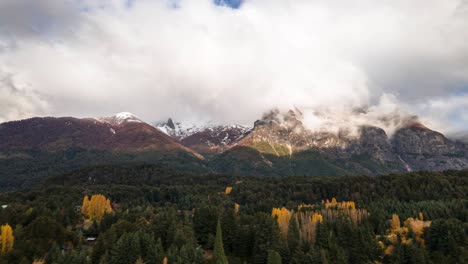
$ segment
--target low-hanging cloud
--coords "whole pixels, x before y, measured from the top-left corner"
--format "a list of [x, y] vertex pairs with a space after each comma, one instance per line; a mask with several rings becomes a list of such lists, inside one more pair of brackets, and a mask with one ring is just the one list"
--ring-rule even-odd
[[[344, 113], [359, 106], [380, 112], [385, 102], [391, 101], [393, 109], [420, 115], [423, 121], [442, 130], [449, 128], [463, 129], [451, 123], [461, 121], [467, 102], [460, 97], [468, 88], [468, 4], [463, 0], [372, 1], [368, 0], [343, 1], [333, 0], [245, 0], [237, 10], [206, 0], [119, 0], [43, 1], [8, 0], [0, 2], [0, 18], [9, 16], [17, 19], [0, 19], [0, 66], [6, 67], [18, 78], [31, 84], [33, 94], [41, 94], [39, 107], [25, 107], [20, 98], [15, 108], [7, 108], [4, 119], [18, 117], [7, 112], [20, 111], [23, 116], [44, 115], [100, 116], [122, 111], [131, 111], [149, 121], [170, 117], [185, 121], [212, 121], [223, 123], [234, 122], [249, 124], [271, 107], [338, 110]], [[447, 100], [451, 100], [450, 109], [439, 105]], [[433, 114], [447, 108], [447, 114]]]

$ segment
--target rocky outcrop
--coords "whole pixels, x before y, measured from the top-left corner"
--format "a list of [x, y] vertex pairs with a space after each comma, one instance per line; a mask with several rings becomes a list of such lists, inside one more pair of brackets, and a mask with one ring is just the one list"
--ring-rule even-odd
[[466, 145], [464, 143], [450, 140], [440, 133], [429, 129], [419, 124], [415, 124], [400, 129], [395, 133], [391, 140], [395, 153], [398, 153], [405, 162], [409, 165], [412, 170], [435, 170], [462, 169], [468, 167], [468, 158]]
[[[371, 174], [376, 174], [417, 170], [443, 170], [468, 168], [466, 145], [460, 142], [450, 140], [440, 133], [431, 130], [416, 122], [407, 123], [396, 131], [390, 138], [383, 129], [373, 126], [359, 126], [357, 132], [353, 133], [346, 129], [342, 129], [336, 133], [324, 131], [312, 131], [303, 126], [301, 112], [291, 110], [285, 113], [273, 109], [260, 120], [256, 121], [253, 130], [238, 143], [242, 146], [253, 148], [264, 154], [294, 158], [295, 154], [312, 151], [319, 154], [326, 159], [351, 172]], [[272, 162], [270, 158], [267, 162]]]

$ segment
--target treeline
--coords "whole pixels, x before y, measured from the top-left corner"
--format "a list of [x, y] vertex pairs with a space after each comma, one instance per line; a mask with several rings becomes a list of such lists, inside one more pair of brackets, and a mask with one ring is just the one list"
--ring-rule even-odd
[[104, 166], [85, 169], [57, 177], [49, 178], [40, 188], [0, 194], [0, 224], [7, 233], [5, 250], [0, 253], [0, 263], [171, 263], [432, 263], [466, 263], [468, 256], [468, 198], [468, 171], [451, 171], [436, 173], [421, 172], [377, 177], [277, 177], [242, 177], [211, 175], [190, 175], [170, 172], [156, 166], [137, 166]]

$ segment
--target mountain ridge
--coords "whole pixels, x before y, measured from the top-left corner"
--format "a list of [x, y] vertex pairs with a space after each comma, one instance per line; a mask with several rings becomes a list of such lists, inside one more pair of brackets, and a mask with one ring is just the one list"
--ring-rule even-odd
[[[353, 129], [343, 128], [338, 131], [312, 130], [305, 125], [302, 119], [302, 113], [296, 109], [285, 112], [274, 110], [267, 113], [250, 127], [234, 125], [226, 126], [218, 125], [186, 126], [190, 131], [179, 130], [177, 134], [166, 133], [156, 126], [148, 124], [136, 116], [126, 112], [109, 117], [93, 118], [55, 117], [32, 118], [0, 124], [0, 167], [4, 168], [0, 175], [1, 179], [10, 178], [15, 186], [15, 177], [26, 183], [33, 172], [39, 179], [58, 168], [61, 173], [85, 166], [128, 163], [139, 163], [160, 164], [171, 168], [198, 172], [246, 175], [269, 175], [284, 176], [299, 175], [312, 176], [343, 175], [375, 175], [424, 170], [437, 171], [468, 168], [468, 146], [464, 143], [450, 139], [438, 132], [430, 129], [413, 119], [397, 129], [390, 135], [382, 128], [370, 125], [362, 125]], [[184, 129], [184, 125], [170, 119], [163, 125], [175, 130], [177, 126]], [[25, 171], [20, 168], [25, 167], [31, 168]]]

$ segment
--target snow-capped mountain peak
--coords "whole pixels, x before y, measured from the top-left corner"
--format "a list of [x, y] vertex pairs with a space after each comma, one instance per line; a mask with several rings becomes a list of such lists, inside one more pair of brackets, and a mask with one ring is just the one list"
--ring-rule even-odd
[[193, 148], [200, 152], [215, 151], [222, 151], [225, 147], [234, 145], [247, 134], [251, 131], [252, 127], [243, 126], [235, 124], [229, 125], [222, 125], [209, 122], [203, 125], [185, 124], [178, 122], [174, 122], [170, 117], [167, 121], [156, 123], [155, 126], [160, 130], [170, 136], [180, 141], [184, 145], [188, 147]]
[[143, 121], [137, 116], [129, 112], [123, 112], [119, 113], [110, 117], [105, 117], [96, 119], [102, 122], [106, 122], [115, 125], [120, 125], [124, 123], [143, 123]]
[[192, 135], [204, 129], [204, 127], [202, 126], [197, 125], [193, 124], [184, 124], [180, 122], [174, 122], [170, 117], [167, 121], [159, 122], [157, 122], [154, 126], [166, 134], [178, 140], [182, 140], [182, 139]]
[[141, 123], [142, 121], [135, 115], [129, 112], [122, 112], [115, 115], [114, 118], [116, 122], [116, 123], [120, 124], [126, 122], [136, 122]]

